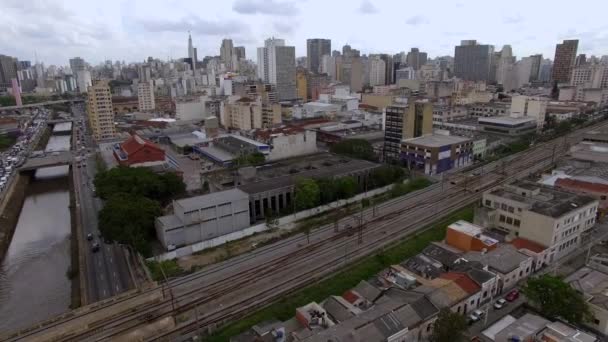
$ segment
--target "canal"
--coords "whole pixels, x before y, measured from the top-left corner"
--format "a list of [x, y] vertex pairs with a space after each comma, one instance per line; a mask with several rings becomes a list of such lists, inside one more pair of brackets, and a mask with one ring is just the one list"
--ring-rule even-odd
[[[13, 237], [5, 257], [0, 266], [0, 332], [12, 331], [30, 326], [34, 323], [50, 318], [69, 309], [71, 298], [71, 282], [67, 275], [70, 265], [70, 242], [71, 226], [69, 206], [69, 166], [59, 166], [40, 169], [32, 176]], [[70, 149], [70, 135], [57, 136], [53, 135], [49, 140], [45, 150], [50, 152]]]

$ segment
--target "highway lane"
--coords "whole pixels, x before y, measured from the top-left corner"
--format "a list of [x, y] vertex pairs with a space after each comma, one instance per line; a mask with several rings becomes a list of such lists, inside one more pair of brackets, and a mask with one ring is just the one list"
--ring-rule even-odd
[[[95, 145], [85, 123], [81, 131], [80, 140], [85, 143], [80, 146], [75, 146], [81, 156], [83, 162], [77, 163], [74, 169], [78, 177], [77, 183], [82, 221], [83, 236], [92, 235], [93, 239], [83, 244], [87, 268], [87, 290], [89, 303], [111, 297], [127, 290], [133, 286], [131, 280], [122, 245], [105, 244], [98, 229], [98, 214], [103, 206], [102, 201], [94, 195], [94, 187], [93, 182], [96, 172], [95, 156], [94, 151]], [[78, 121], [85, 116], [81, 107], [74, 107], [73, 114]], [[97, 252], [93, 252], [92, 247], [94, 242], [99, 243], [100, 247]], [[74, 129], [78, 131], [79, 127], [75, 122]]]
[[[364, 232], [363, 244], [357, 247], [356, 234], [352, 237], [339, 237], [334, 240], [323, 239], [323, 235], [318, 236], [319, 241], [314, 241], [315, 231], [311, 245], [328, 240], [326, 244], [313, 248], [302, 244], [306, 239], [304, 235], [290, 238], [290, 242], [280, 241], [270, 246], [262, 248], [247, 256], [238, 257], [219, 265], [213, 265], [193, 275], [171, 281], [171, 287], [177, 300], [172, 304], [178, 306], [187, 305], [191, 300], [198, 299], [205, 326], [214, 321], [218, 317], [264, 300], [272, 295], [279, 295], [290, 284], [297, 285], [311, 282], [311, 276], [307, 270], [316, 265], [321, 268], [317, 273], [333, 271], [328, 265], [341, 266], [345, 261], [344, 250], [348, 259], [367, 253], [385, 243], [391, 238], [396, 238], [412, 230], [425, 225], [419, 219], [434, 221], [440, 213], [449, 211], [447, 206], [466, 199], [461, 191], [446, 199], [447, 193], [459, 191], [446, 181], [443, 192], [436, 187], [420, 192], [413, 196], [391, 201], [387, 206], [393, 206], [393, 210], [386, 209], [387, 215], [383, 220], [368, 224]], [[99, 326], [104, 328], [103, 334], [87, 337], [87, 340], [95, 340], [105, 334], [111, 335], [142, 323], [139, 316], [157, 313], [158, 317], [171, 311], [171, 304], [168, 299], [157, 305], [143, 306], [136, 312], [118, 316], [113, 320], [107, 320]], [[506, 170], [518, 170], [521, 176], [533, 171], [542, 157], [547, 163], [553, 153], [552, 145], [566, 141], [561, 140], [546, 144], [538, 144], [535, 148], [517, 156], [508, 158], [510, 162], [505, 166]], [[290, 257], [289, 252], [283, 252], [280, 257], [271, 251], [276, 248], [277, 252], [282, 248], [296, 250]], [[484, 166], [484, 170], [502, 169], [502, 163]], [[320, 230], [334, 229], [330, 226], [319, 230], [318, 234], [329, 234]], [[514, 158], [527, 160], [527, 163], [513, 162]], [[501, 175], [492, 174], [487, 177], [497, 178]], [[263, 256], [268, 262], [261, 261]], [[282, 246], [286, 243], [292, 247]], [[425, 193], [433, 191], [433, 195]], [[365, 214], [372, 212], [370, 208]]]

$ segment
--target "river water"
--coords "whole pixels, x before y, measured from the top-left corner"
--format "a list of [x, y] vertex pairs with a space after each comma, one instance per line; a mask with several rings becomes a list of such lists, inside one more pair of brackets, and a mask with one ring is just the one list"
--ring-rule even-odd
[[[30, 326], [34, 323], [50, 318], [69, 309], [71, 297], [71, 284], [67, 275], [70, 264], [70, 244], [71, 224], [69, 206], [68, 166], [57, 166], [38, 170], [29, 185], [13, 238], [5, 257], [0, 266], [0, 332], [12, 331]], [[52, 136], [47, 145], [47, 152], [66, 150], [70, 149], [70, 136]]]

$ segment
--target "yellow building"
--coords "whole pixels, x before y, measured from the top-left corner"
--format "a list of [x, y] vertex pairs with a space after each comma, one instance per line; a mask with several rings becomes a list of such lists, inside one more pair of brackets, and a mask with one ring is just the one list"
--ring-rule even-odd
[[263, 127], [262, 112], [262, 105], [258, 102], [253, 101], [249, 98], [242, 98], [232, 103], [226, 104], [225, 107], [224, 116], [222, 119], [222, 124], [227, 128], [241, 130], [249, 130]]
[[307, 84], [307, 78], [306, 71], [302, 69], [299, 69], [296, 74], [296, 79], [297, 97], [305, 101], [308, 97]]
[[98, 81], [93, 85], [88, 87], [87, 98], [87, 111], [89, 118], [90, 124], [94, 139], [98, 141], [107, 139], [111, 139], [115, 136], [116, 132], [114, 124], [114, 116], [112, 104], [112, 98], [110, 88], [107, 81]]
[[402, 133], [403, 139], [410, 139], [433, 133], [433, 105], [431, 102], [424, 100], [416, 101], [409, 104], [403, 124], [403, 129]]

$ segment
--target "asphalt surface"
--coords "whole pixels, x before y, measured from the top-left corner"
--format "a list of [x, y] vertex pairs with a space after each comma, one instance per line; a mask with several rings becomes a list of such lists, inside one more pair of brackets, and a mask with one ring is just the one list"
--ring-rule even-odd
[[[95, 144], [85, 125], [83, 125], [81, 138], [85, 142], [83, 150], [81, 145], [73, 146], [83, 158], [82, 162], [75, 161], [73, 165], [76, 180], [75, 184], [81, 216], [83, 232], [83, 241], [79, 241], [82, 249], [84, 249], [85, 257], [86, 283], [87, 299], [88, 303], [108, 298], [130, 289], [133, 285], [127, 264], [123, 247], [118, 245], [105, 243], [98, 229], [98, 214], [103, 206], [102, 201], [94, 195], [94, 189], [93, 180], [96, 174], [95, 151]], [[81, 106], [74, 106], [73, 112], [76, 119], [80, 120], [84, 112]], [[99, 243], [100, 249], [95, 252], [92, 247], [94, 243]], [[89, 241], [85, 238], [89, 234], [93, 235], [93, 239]], [[79, 126], [75, 121], [73, 129], [80, 130]]]

